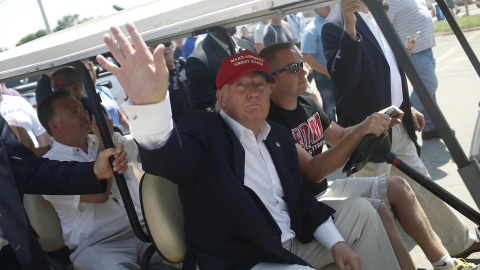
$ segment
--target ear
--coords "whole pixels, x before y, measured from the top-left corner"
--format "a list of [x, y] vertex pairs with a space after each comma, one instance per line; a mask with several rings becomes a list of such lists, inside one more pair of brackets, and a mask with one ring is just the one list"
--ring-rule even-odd
[[277, 87], [276, 82], [273, 82], [269, 83], [269, 84], [272, 92], [277, 90]]
[[223, 109], [225, 105], [225, 101], [224, 94], [222, 90], [217, 90], [216, 93], [217, 100], [220, 107]]
[[58, 122], [52, 121], [51, 120], [48, 124], [49, 129], [51, 130], [52, 134], [56, 134], [57, 131], [58, 133], [59, 128], [58, 124], [56, 123]]

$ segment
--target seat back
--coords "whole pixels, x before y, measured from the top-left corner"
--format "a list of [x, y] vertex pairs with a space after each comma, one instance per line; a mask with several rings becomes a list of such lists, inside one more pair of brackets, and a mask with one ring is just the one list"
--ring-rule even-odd
[[39, 236], [39, 242], [44, 252], [53, 252], [65, 247], [61, 225], [59, 218], [54, 208], [51, 203], [42, 197], [42, 195], [24, 194], [24, 206], [32, 226]]
[[147, 227], [148, 231], [157, 250], [167, 261], [174, 263], [181, 263], [184, 259], [186, 251], [186, 247], [184, 229], [184, 219], [182, 206], [178, 194], [178, 186], [164, 178], [145, 173], [142, 178], [140, 186], [140, 196], [143, 214]]

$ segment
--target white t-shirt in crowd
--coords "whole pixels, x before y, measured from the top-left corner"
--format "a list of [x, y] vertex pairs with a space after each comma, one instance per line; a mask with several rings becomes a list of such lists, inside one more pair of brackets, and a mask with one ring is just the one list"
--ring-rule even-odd
[[0, 104], [0, 111], [1, 115], [5, 118], [9, 125], [19, 126], [25, 128], [37, 148], [39, 146], [36, 137], [41, 135], [46, 132], [46, 131], [38, 119], [37, 113], [30, 103], [21, 97], [13, 96], [3, 95], [3, 100]]

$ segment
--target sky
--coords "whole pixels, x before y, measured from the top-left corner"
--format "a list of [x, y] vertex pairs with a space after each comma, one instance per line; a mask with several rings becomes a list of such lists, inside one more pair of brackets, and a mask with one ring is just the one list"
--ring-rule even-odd
[[[31, 33], [34, 33], [42, 29], [46, 29], [45, 23], [39, 5], [39, 0], [0, 0], [0, 48], [14, 48], [16, 43], [22, 38]], [[57, 26], [57, 21], [67, 15], [79, 14], [79, 18], [94, 17], [105, 16], [117, 12], [113, 7], [113, 4], [124, 8], [128, 8], [148, 2], [153, 0], [58, 0], [41, 0], [51, 31]]]

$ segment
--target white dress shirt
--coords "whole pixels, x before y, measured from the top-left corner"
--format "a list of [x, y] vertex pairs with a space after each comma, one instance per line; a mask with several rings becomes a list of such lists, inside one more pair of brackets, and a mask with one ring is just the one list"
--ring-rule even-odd
[[[80, 202], [81, 195], [43, 195], [44, 198], [51, 202], [57, 212], [61, 222], [65, 244], [71, 249], [75, 249], [83, 241], [87, 239], [105, 239], [129, 227], [130, 223], [126, 213], [124, 207], [120, 192], [115, 180], [113, 180], [113, 184], [110, 192], [110, 197], [107, 202], [98, 204]], [[95, 135], [91, 134], [87, 136], [88, 153], [85, 153], [82, 149], [65, 145], [54, 140], [52, 149], [43, 156], [53, 160], [87, 162], [96, 160], [99, 146], [99, 141]], [[139, 195], [139, 182], [130, 167], [124, 174], [136, 211], [143, 226], [143, 217], [140, 204]], [[136, 162], [138, 154], [138, 150], [133, 140], [129, 141], [118, 133], [114, 132], [113, 143], [121, 143], [125, 145], [124, 151], [127, 152], [127, 159], [129, 162]]]
[[391, 104], [400, 107], [403, 101], [402, 83], [400, 73], [394, 54], [380, 29], [371, 13], [366, 14], [362, 12], [359, 12], [360, 15], [366, 23], [370, 30], [374, 35], [381, 48], [388, 63], [390, 68], [391, 90]]
[[[271, 128], [265, 121], [256, 139], [251, 130], [247, 129], [226, 114], [222, 110], [221, 115], [226, 122], [239, 139], [245, 151], [245, 173], [244, 184], [253, 190], [260, 198], [275, 220], [282, 231], [281, 241], [284, 242], [295, 237], [295, 233], [291, 229], [288, 208], [282, 198], [284, 194], [279, 178], [271, 157], [263, 141], [267, 136]], [[155, 104], [139, 106], [133, 105], [130, 101], [124, 102], [123, 106], [129, 118], [134, 120], [130, 122], [130, 129], [132, 134], [138, 143], [144, 148], [150, 150], [156, 149], [163, 146], [173, 130], [173, 122], [171, 119], [171, 114], [169, 98], [167, 93], [167, 98], [162, 102]], [[336, 243], [344, 240], [330, 218], [316, 229], [314, 236], [321, 244], [330, 249]], [[151, 125], [152, 122], [159, 123], [156, 125]], [[145, 132], [145, 128], [149, 130], [149, 133]]]

